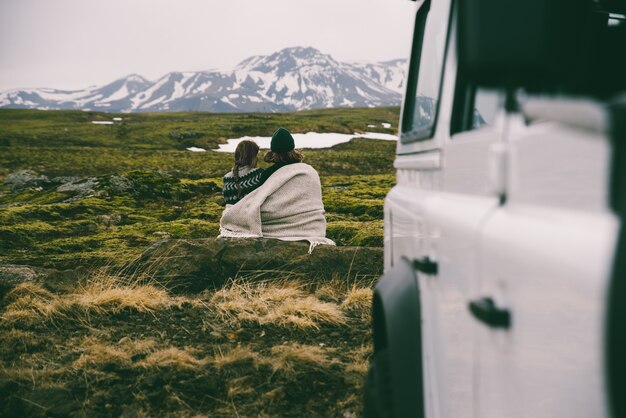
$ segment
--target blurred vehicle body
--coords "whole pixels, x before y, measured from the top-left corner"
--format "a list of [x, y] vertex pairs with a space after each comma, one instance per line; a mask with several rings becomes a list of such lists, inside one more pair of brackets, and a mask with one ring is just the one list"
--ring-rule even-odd
[[385, 272], [374, 292], [373, 316], [374, 354], [366, 394], [365, 416], [428, 417], [534, 417], [625, 417], [626, 384], [624, 329], [625, 277], [618, 279], [626, 259], [621, 229], [626, 187], [623, 174], [626, 134], [626, 2], [613, 1], [559, 0], [418, 0], [395, 164], [397, 183], [385, 200]]

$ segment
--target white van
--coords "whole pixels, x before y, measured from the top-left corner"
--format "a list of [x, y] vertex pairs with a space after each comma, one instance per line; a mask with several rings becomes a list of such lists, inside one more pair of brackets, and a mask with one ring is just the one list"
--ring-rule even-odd
[[626, 417], [626, 276], [626, 236], [620, 227], [626, 208], [626, 136], [626, 0], [417, 0], [413, 40], [395, 163], [397, 183], [385, 200], [385, 273], [374, 290], [373, 319], [374, 354], [366, 391], [365, 416], [441, 418], [576, 417]]

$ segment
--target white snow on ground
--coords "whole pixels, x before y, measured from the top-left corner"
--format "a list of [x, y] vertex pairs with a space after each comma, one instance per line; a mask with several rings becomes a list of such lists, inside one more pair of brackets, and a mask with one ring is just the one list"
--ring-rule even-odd
[[164, 103], [168, 103], [177, 99], [184, 96], [188, 92], [189, 86], [185, 87], [185, 83], [195, 74], [190, 72], [183, 72], [185, 73], [180, 73], [182, 76], [181, 80], [174, 82], [174, 90], [171, 95]]
[[297, 76], [290, 74], [288, 74], [278, 79], [276, 83], [276, 87], [277, 91], [281, 91], [285, 87], [287, 90], [287, 97], [299, 91], [300, 85], [299, 80]]
[[365, 92], [361, 89], [358, 87], [356, 87], [356, 90], [359, 95], [369, 100], [376, 99], [373, 97], [369, 94]]
[[128, 76], [127, 79], [128, 82], [135, 82], [139, 83], [147, 81], [147, 80], [140, 76], [135, 74]]
[[166, 96], [164, 95], [154, 100], [149, 102], [142, 105], [141, 108], [148, 108], [155, 105], [160, 103], [166, 99]]
[[24, 100], [21, 96], [17, 96], [14, 100], [14, 104], [21, 104], [29, 106], [33, 106], [36, 105], [35, 103], [29, 100]]
[[112, 121], [92, 121], [92, 124], [101, 125], [112, 125], [115, 123]]
[[193, 93], [203, 92], [207, 90], [212, 84], [212, 81], [208, 81], [203, 83], [202, 84], [193, 90]]
[[202, 148], [196, 147], [189, 147], [185, 149], [192, 152], [206, 152], [206, 150]]
[[257, 83], [261, 80], [261, 85], [266, 88], [267, 88], [275, 81], [275, 77], [273, 73], [266, 73], [258, 71], [252, 71], [248, 73], [253, 80]]
[[[137, 109], [141, 104], [147, 100], [149, 100], [153, 93], [157, 91], [161, 87], [168, 81], [168, 77], [163, 77], [155, 84], [143, 92], [135, 96], [131, 100], [132, 104], [132, 108]], [[140, 107], [147, 107], [144, 105]]]
[[381, 125], [385, 128], [391, 128], [391, 124], [389, 123], [381, 123]]
[[[341, 104], [341, 106], [347, 106], [352, 107], [357, 102], [346, 99], [348, 98], [343, 98], [343, 100]], [[367, 127], [373, 127], [371, 126], [367, 125], [369, 126]]]
[[406, 72], [406, 62], [402, 61], [397, 61], [393, 66], [385, 65], [382, 63], [360, 62], [348, 62], [347, 64], [357, 69], [360, 73], [365, 72], [370, 78], [374, 79], [384, 87], [400, 94], [404, 93], [403, 85], [404, 75]]
[[125, 98], [130, 94], [126, 83], [124, 83], [120, 89], [119, 89], [107, 98], [103, 100], [96, 104], [101, 104], [108, 103], [121, 99]]
[[62, 91], [51, 89], [35, 89], [31, 90], [25, 90], [30, 93], [34, 93], [38, 95], [42, 98], [46, 100], [50, 100], [67, 101], [75, 100], [86, 97], [93, 94], [93, 90], [89, 89], [80, 91]]
[[198, 74], [191, 76], [186, 80], [184, 84], [182, 83], [184, 90], [183, 96], [186, 96], [191, 93], [192, 89], [196, 86], [197, 80], [199, 76]]
[[185, 92], [185, 91], [181, 82], [175, 82], [174, 85], [174, 90], [167, 102], [169, 102], [183, 96]]
[[249, 71], [236, 70], [232, 72], [235, 78], [235, 82], [233, 86], [232, 87], [233, 90], [239, 89], [242, 85], [247, 79], [249, 75]]
[[232, 103], [228, 97], [224, 97], [220, 99], [220, 101], [236, 108], [236, 105]]
[[[303, 134], [293, 133], [296, 149], [307, 148], [328, 148], [341, 143], [347, 142], [354, 138], [363, 138], [383, 140], [397, 140], [397, 136], [388, 134], [369, 132], [360, 134], [319, 133], [313, 132]], [[218, 149], [212, 150], [220, 152], [234, 152], [240, 141], [247, 140], [251, 140], [258, 144], [261, 149], [269, 149], [270, 145], [271, 137], [254, 137], [246, 136], [241, 138], [229, 139], [227, 144], [220, 144]]]
[[253, 68], [266, 58], [266, 56], [259, 55], [257, 56], [253, 56], [241, 62], [236, 68], [239, 69], [245, 69], [247, 70]]

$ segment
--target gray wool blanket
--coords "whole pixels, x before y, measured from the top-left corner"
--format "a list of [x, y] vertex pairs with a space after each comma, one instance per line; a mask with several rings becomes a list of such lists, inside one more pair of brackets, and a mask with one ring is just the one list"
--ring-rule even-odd
[[268, 178], [264, 184], [246, 196], [236, 204], [229, 206], [224, 210], [220, 222], [220, 237], [262, 237], [293, 241], [307, 240], [311, 243], [309, 253], [319, 244], [336, 245], [333, 241], [326, 237], [326, 222], [322, 200], [320, 179], [315, 169], [309, 165], [302, 163], [295, 163], [280, 168]]

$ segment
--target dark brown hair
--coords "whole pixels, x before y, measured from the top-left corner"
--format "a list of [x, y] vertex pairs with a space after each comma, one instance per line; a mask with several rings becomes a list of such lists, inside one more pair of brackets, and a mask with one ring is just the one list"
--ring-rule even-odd
[[295, 150], [292, 150], [287, 152], [282, 152], [268, 151], [264, 157], [264, 161], [270, 163], [295, 163], [303, 161], [304, 157], [301, 153]]
[[237, 197], [241, 198], [241, 190], [239, 178], [239, 168], [245, 166], [250, 166], [250, 168], [255, 168], [258, 161], [258, 156], [259, 147], [254, 141], [244, 140], [237, 145], [234, 155], [233, 175], [235, 179], [237, 191]]

